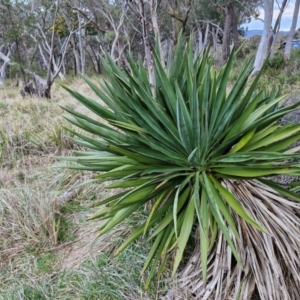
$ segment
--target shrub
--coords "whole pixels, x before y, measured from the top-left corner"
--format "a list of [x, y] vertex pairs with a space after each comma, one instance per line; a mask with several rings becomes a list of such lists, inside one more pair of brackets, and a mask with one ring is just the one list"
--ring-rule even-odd
[[96, 176], [95, 181], [113, 181], [108, 188], [118, 189], [116, 194], [95, 204], [101, 207], [98, 213], [91, 218], [104, 219], [99, 233], [105, 234], [146, 204], [148, 211], [148, 220], [138, 225], [134, 232], [116, 252], [120, 253], [137, 238], [144, 235], [153, 244], [144, 266], [144, 271], [150, 268], [147, 286], [155, 273], [161, 274], [168, 263], [173, 265], [174, 276], [186, 253], [187, 246], [194, 240], [198, 247], [199, 265], [193, 263], [187, 286], [192, 288], [198, 299], [235, 299], [240, 295], [247, 298], [257, 289], [262, 299], [280, 299], [288, 293], [293, 300], [299, 293], [299, 262], [300, 234], [298, 218], [299, 210], [297, 195], [272, 181], [271, 176], [280, 174], [299, 175], [299, 163], [288, 162], [299, 155], [292, 154], [298, 149], [288, 146], [300, 138], [300, 125], [281, 125], [276, 121], [286, 114], [296, 109], [298, 103], [289, 107], [275, 108], [284, 96], [279, 97], [275, 91], [270, 96], [256, 90], [260, 74], [248, 85], [248, 81], [252, 68], [252, 60], [246, 63], [229, 92], [227, 86], [232, 64], [237, 54], [232, 53], [227, 64], [217, 71], [213, 65], [213, 60], [206, 51], [195, 58], [190, 43], [184, 48], [180, 38], [174, 57], [168, 61], [166, 69], [162, 67], [158, 53], [153, 53], [155, 86], [150, 85], [147, 71], [141, 62], [136, 63], [129, 56], [130, 70], [121, 70], [108, 55], [108, 63], [103, 62], [109, 78], [99, 88], [87, 78], [85, 80], [104, 103], [97, 102], [66, 88], [75, 98], [108, 123], [88, 117], [70, 109], [64, 108], [73, 117], [66, 117], [71, 123], [93, 135], [85, 135], [73, 132], [78, 138], [77, 142], [91, 150], [86, 152], [74, 152], [75, 156], [67, 159], [79, 163], [78, 169], [102, 172]]
[[269, 68], [277, 70], [281, 70], [285, 68], [286, 64], [287, 64], [284, 58], [282, 53], [276, 53], [273, 58], [268, 58], [267, 65]]

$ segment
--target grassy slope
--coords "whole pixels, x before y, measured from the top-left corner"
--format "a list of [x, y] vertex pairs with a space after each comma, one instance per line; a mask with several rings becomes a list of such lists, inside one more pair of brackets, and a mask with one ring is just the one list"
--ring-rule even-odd
[[[0, 90], [0, 261], [0, 299], [157, 299], [165, 286], [165, 282], [155, 282], [147, 293], [143, 292], [140, 274], [148, 247], [140, 241], [136, 247], [132, 247], [119, 257], [113, 258], [111, 254], [115, 246], [122, 242], [122, 236], [130, 234], [130, 226], [123, 225], [111, 234], [95, 241], [97, 225], [95, 221], [87, 222], [87, 217], [91, 212], [91, 203], [112, 192], [106, 190], [104, 185], [90, 184], [76, 190], [77, 194], [70, 200], [61, 204], [60, 197], [65, 192], [70, 190], [85, 178], [90, 178], [91, 174], [65, 169], [66, 163], [56, 161], [55, 156], [65, 156], [78, 147], [73, 142], [69, 133], [62, 126], [70, 126], [62, 117], [63, 112], [59, 105], [64, 105], [85, 113], [87, 111], [69, 96], [60, 86], [56, 85], [53, 91], [53, 99], [49, 100], [33, 98], [22, 99], [18, 90], [7, 87]], [[68, 85], [80, 92], [89, 95], [90, 91], [82, 80], [77, 79]]]
[[[49, 101], [44, 99], [30, 98], [22, 99], [17, 89], [0, 87], [0, 299], [156, 299], [162, 299], [161, 295], [167, 290], [167, 282], [154, 282], [147, 293], [143, 292], [140, 274], [148, 247], [143, 241], [139, 241], [118, 258], [113, 258], [111, 254], [116, 246], [121, 243], [123, 236], [130, 234], [130, 224], [124, 224], [109, 235], [95, 241], [97, 225], [96, 221], [88, 222], [86, 217], [92, 212], [91, 203], [112, 192], [105, 189], [104, 185], [89, 184], [82, 187], [71, 201], [58, 205], [57, 200], [84, 179], [92, 177], [88, 172], [82, 173], [63, 168], [66, 163], [56, 161], [55, 156], [69, 156], [73, 150], [79, 148], [73, 142], [69, 133], [62, 126], [70, 126], [62, 117], [63, 112], [59, 105], [64, 105], [84, 113], [90, 113], [66, 93], [57, 83], [53, 90], [53, 99]], [[300, 52], [295, 51], [291, 63], [285, 64], [280, 57], [274, 60], [275, 66], [268, 67], [260, 82], [262, 88], [270, 87], [272, 82], [283, 87], [283, 92], [292, 92], [288, 102], [299, 101], [298, 91], [299, 87]], [[81, 79], [65, 84], [86, 95], [95, 97]], [[235, 70], [230, 80], [236, 80], [242, 64], [237, 60]], [[286, 121], [299, 122], [299, 113]], [[143, 211], [133, 218], [143, 219]], [[175, 283], [170, 291], [174, 292]]]

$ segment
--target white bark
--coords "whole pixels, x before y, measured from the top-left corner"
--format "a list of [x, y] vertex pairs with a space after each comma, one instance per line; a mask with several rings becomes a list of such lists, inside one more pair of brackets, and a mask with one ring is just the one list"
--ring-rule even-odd
[[[61, 0], [57, 0], [55, 10], [53, 22], [53, 29], [51, 39], [51, 43], [49, 49], [49, 63], [47, 73], [47, 79], [46, 79], [49, 91], [49, 95], [50, 93], [50, 88], [52, 84], [51, 71], [51, 65], [53, 60], [54, 52], [54, 42], [55, 32], [55, 28], [58, 12], [61, 2]], [[50, 99], [50, 96], [49, 97]]]
[[159, 43], [159, 53], [161, 62], [164, 68], [165, 66], [164, 55], [161, 44], [161, 37], [158, 22], [157, 15], [158, 3], [159, 5], [158, 0], [151, 0], [149, 1], [151, 13], [152, 28], [158, 43]]
[[271, 34], [272, 22], [273, 13], [274, 5], [274, 0], [264, 0], [263, 2], [264, 6], [264, 10], [265, 14], [264, 21], [263, 33], [261, 39], [256, 55], [254, 63], [254, 69], [252, 73], [252, 75], [254, 75], [258, 73], [262, 67], [264, 62], [266, 59], [269, 53], [268, 52], [268, 45], [270, 38]]
[[[51, 70], [51, 68], [50, 61], [47, 60], [45, 56], [44, 51], [46, 51], [49, 56], [51, 52], [51, 47], [46, 40], [41, 44], [38, 44], [39, 51], [43, 60], [45, 66], [47, 70]], [[54, 58], [54, 56], [52, 56], [52, 64], [54, 71], [54, 73], [51, 72], [51, 78], [53, 78], [54, 74], [55, 73], [57, 72], [59, 77], [63, 80], [65, 79], [65, 77], [60, 70], [59, 64], [57, 64]]]
[[204, 48], [203, 43], [203, 35], [201, 30], [199, 27], [198, 32], [198, 52], [201, 52], [203, 49]]
[[203, 51], [206, 46], [207, 46], [208, 42], [209, 27], [209, 23], [206, 24], [206, 29], [203, 43], [204, 49], [203, 47]]
[[171, 52], [172, 54], [173, 48], [172, 46], [173, 44], [172, 38], [167, 38], [169, 39], [165, 39], [161, 41], [161, 46], [163, 54], [163, 57], [164, 61], [168, 61], [168, 59]]
[[145, 12], [144, 2], [139, 0], [135, 0], [135, 4], [137, 8], [138, 14], [140, 18], [142, 27], [142, 31], [144, 48], [145, 55], [144, 56], [145, 65], [147, 66], [150, 85], [152, 90], [153, 95], [154, 93], [154, 81], [155, 83], [154, 74], [154, 68], [151, 51], [149, 39], [149, 31], [148, 24], [146, 19]]
[[[37, 75], [33, 72], [27, 69], [24, 69], [23, 71], [28, 74], [32, 75], [34, 77], [35, 81], [39, 83], [40, 84], [45, 85], [47, 83], [46, 80], [43, 79]], [[11, 61], [11, 58], [10, 60], [9, 55], [6, 55], [0, 51], [0, 59], [4, 61], [7, 65], [12, 65], [10, 66], [17, 65], [19, 65], [15, 62]]]
[[295, 33], [298, 19], [299, 9], [300, 4], [300, 0], [296, 0], [294, 8], [292, 24], [286, 41], [286, 44], [284, 52], [284, 58], [288, 60], [290, 59], [290, 55], [292, 47], [292, 43], [293, 37]]
[[8, 54], [8, 56], [1, 52], [0, 53], [0, 59], [4, 60], [3, 61], [8, 63], [9, 65], [10, 63], [10, 59]]
[[203, 35], [202, 30], [199, 26], [198, 29], [198, 47], [197, 51], [198, 53], [204, 51], [205, 47], [206, 48], [208, 40], [209, 28], [209, 23], [207, 22], [206, 24], [204, 36]]
[[280, 30], [281, 21], [283, 13], [285, 10], [289, 2], [289, 0], [284, 0], [280, 6], [278, 2], [277, 2], [279, 10], [279, 14], [276, 21], [273, 32], [273, 38], [271, 47], [270, 52], [271, 53], [270, 55], [271, 59], [274, 55], [275, 51], [275, 47], [277, 39], [278, 34]]
[[49, 65], [48, 66], [48, 62], [44, 54], [44, 52], [40, 44], [38, 44], [39, 51], [43, 60], [43, 62], [46, 68], [48, 69]]
[[76, 50], [76, 46], [75, 37], [73, 36], [71, 41], [73, 53], [75, 58], [76, 68], [76, 75], [79, 70], [80, 73], [80, 57], [78, 51]]
[[1, 58], [4, 62], [2, 66], [0, 68], [0, 85], [3, 85], [6, 78], [6, 72], [7, 66], [8, 66], [10, 61], [9, 57], [11, 53], [11, 50], [9, 49], [7, 54], [5, 56], [1, 51], [0, 54], [0, 60]]
[[[81, 27], [80, 28], [78, 31], [79, 32], [78, 36], [79, 40], [79, 44], [80, 62], [80, 70], [81, 74], [85, 75], [86, 71], [86, 64], [85, 45], [85, 28]], [[78, 23], [80, 27], [82, 23], [82, 19], [79, 13], [77, 13], [78, 19]]]
[[220, 26], [215, 24], [213, 24], [210, 22], [215, 28], [212, 28], [211, 35], [212, 33], [213, 41], [213, 48], [216, 53], [218, 49], [218, 36], [219, 32], [220, 32], [224, 33], [223, 32]]
[[213, 48], [216, 53], [217, 49], [217, 32], [215, 32], [219, 29], [212, 28], [211, 34], [212, 33], [213, 44]]
[[[115, 35], [111, 48], [110, 55], [114, 61], [118, 61], [122, 55], [122, 49], [118, 47], [118, 44], [122, 27], [125, 20], [127, 9], [124, 5], [122, 8], [122, 13], [119, 20], [118, 24], [116, 24], [116, 22], [110, 13], [101, 12], [104, 14], [104, 15], [108, 20], [114, 31]], [[117, 57], [116, 53], [118, 50], [118, 57]]]

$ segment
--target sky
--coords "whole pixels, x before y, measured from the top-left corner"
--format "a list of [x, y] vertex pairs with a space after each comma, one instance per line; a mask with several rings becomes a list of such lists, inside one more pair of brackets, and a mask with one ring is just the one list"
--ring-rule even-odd
[[[287, 7], [284, 12], [282, 17], [280, 31], [289, 31], [291, 25], [293, 14], [295, 0], [290, 0], [290, 1]], [[251, 19], [253, 20], [249, 23], [244, 24], [241, 26], [246, 27], [248, 27], [248, 30], [262, 30], [263, 28], [263, 22], [260, 20]], [[277, 4], [275, 0], [274, 3], [273, 24], [274, 24], [279, 13], [279, 9]], [[261, 9], [259, 18], [263, 19], [264, 17], [264, 11], [265, 10]], [[298, 15], [298, 23], [296, 28], [300, 28], [300, 19]], [[281, 3], [281, 1], [278, 2]]]

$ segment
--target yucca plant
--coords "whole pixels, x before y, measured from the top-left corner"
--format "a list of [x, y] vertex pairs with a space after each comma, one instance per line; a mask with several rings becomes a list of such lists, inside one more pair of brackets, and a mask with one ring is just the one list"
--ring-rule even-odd
[[300, 138], [300, 124], [279, 125], [278, 119], [295, 109], [299, 104], [288, 107], [277, 108], [277, 104], [285, 98], [273, 91], [268, 97], [265, 92], [255, 90], [260, 77], [251, 80], [252, 60], [245, 64], [236, 82], [228, 84], [228, 79], [236, 54], [232, 53], [227, 64], [216, 70], [208, 51], [195, 57], [190, 42], [185, 47], [180, 37], [173, 59], [170, 58], [164, 70], [157, 51], [153, 53], [155, 86], [150, 85], [146, 69], [140, 60], [137, 64], [129, 55], [130, 69], [120, 69], [107, 55], [107, 62], [103, 61], [109, 79], [99, 84], [100, 88], [86, 77], [86, 81], [103, 103], [95, 101], [65, 87], [74, 97], [98, 116], [94, 120], [68, 108], [64, 108], [73, 117], [65, 117], [72, 123], [92, 135], [73, 132], [78, 138], [77, 142], [91, 150], [87, 152], [75, 152], [75, 157], [67, 158], [78, 163], [78, 169], [100, 172], [94, 180], [99, 181], [112, 181], [109, 188], [123, 191], [95, 204], [100, 207], [99, 212], [91, 218], [100, 218], [104, 221], [99, 233], [105, 234], [145, 206], [148, 210], [148, 219], [136, 227], [132, 234], [116, 252], [118, 254], [139, 237], [144, 236], [153, 245], [142, 270], [148, 272], [146, 288], [154, 274], [161, 275], [166, 266], [172, 265], [173, 275], [183, 268], [183, 259], [187, 262], [189, 245], [196, 245], [196, 260], [181, 273], [182, 286], [188, 286], [196, 299], [248, 299], [256, 290], [262, 299], [300, 299], [299, 264], [300, 228], [298, 195], [274, 181], [274, 176], [281, 174], [296, 176], [300, 173], [299, 163], [295, 161], [298, 149], [289, 146]]

